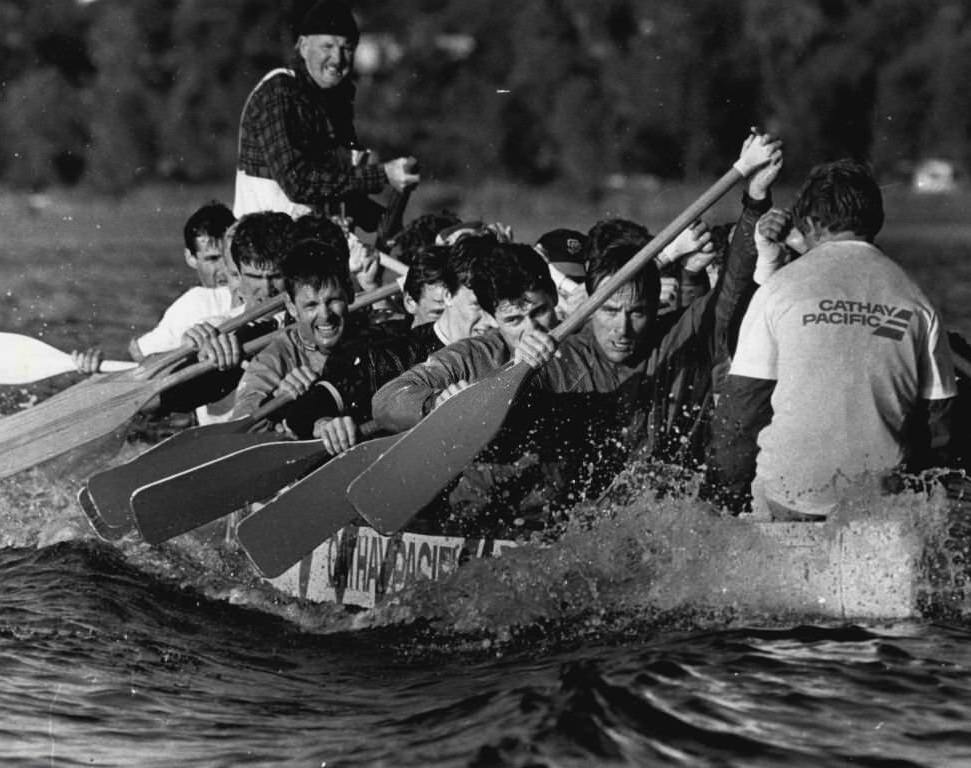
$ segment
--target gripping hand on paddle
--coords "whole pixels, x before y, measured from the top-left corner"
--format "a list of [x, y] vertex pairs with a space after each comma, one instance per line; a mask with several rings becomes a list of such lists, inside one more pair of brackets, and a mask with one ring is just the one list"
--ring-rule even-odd
[[[688, 262], [692, 254], [710, 254], [709, 262], [714, 256], [714, 246], [711, 240], [711, 235], [707, 224], [703, 220], [698, 220], [689, 227], [681, 232], [658, 256], [657, 263], [660, 268], [687, 257], [684, 267], [688, 268]], [[698, 269], [692, 269], [692, 271], [700, 271], [703, 266]]]
[[224, 334], [219, 332], [217, 328], [208, 322], [203, 322], [191, 327], [184, 333], [184, 339], [198, 348], [198, 360], [214, 362], [218, 370], [227, 370], [239, 366], [242, 358], [241, 348], [235, 333]]
[[349, 264], [349, 271], [357, 280], [362, 291], [367, 292], [377, 289], [381, 286], [380, 273], [381, 266], [378, 252], [374, 249], [370, 248], [354, 235], [348, 235], [348, 241], [350, 257]]
[[76, 369], [80, 373], [90, 375], [98, 372], [103, 361], [103, 353], [98, 347], [92, 347], [82, 352], [76, 351], [71, 351], [71, 357]]
[[779, 142], [779, 148], [773, 152], [768, 163], [759, 168], [749, 179], [747, 193], [754, 200], [762, 200], [766, 198], [783, 165], [783, 154], [781, 148], [781, 142]]
[[358, 442], [359, 430], [353, 419], [349, 415], [331, 418], [321, 418], [316, 421], [313, 428], [313, 436], [320, 438], [326, 451], [332, 455], [336, 455], [348, 450]]
[[274, 391], [274, 395], [288, 394], [294, 400], [309, 391], [320, 376], [308, 365], [290, 371], [280, 382]]
[[437, 408], [450, 398], [462, 391], [470, 386], [469, 382], [465, 380], [461, 380], [449, 385], [438, 394], [434, 403], [434, 407]]
[[734, 164], [735, 169], [744, 176], [747, 177], [755, 171], [772, 162], [778, 161], [781, 168], [781, 161], [782, 141], [775, 138], [769, 133], [759, 133], [757, 129], [753, 127], [749, 136], [745, 139], [739, 157]]
[[515, 363], [526, 362], [532, 369], [537, 369], [550, 360], [556, 354], [556, 343], [550, 334], [539, 328], [535, 328], [524, 332], [514, 352], [513, 359]]

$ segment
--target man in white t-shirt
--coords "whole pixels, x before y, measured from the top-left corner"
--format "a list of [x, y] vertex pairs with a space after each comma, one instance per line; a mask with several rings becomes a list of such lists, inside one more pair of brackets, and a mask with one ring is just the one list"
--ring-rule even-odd
[[169, 351], [183, 345], [186, 332], [193, 326], [204, 321], [217, 323], [229, 316], [233, 303], [223, 256], [223, 240], [226, 230], [236, 221], [231, 211], [223, 204], [214, 201], [203, 206], [190, 216], [184, 227], [184, 257], [187, 265], [196, 272], [200, 284], [189, 289], [173, 302], [165, 312], [157, 326], [147, 333], [131, 341], [129, 348], [132, 358], [138, 361], [152, 354]]
[[937, 311], [905, 272], [872, 244], [883, 223], [882, 193], [865, 165], [843, 160], [814, 167], [793, 208], [793, 217], [808, 246], [806, 253], [768, 278], [752, 299], [743, 321], [726, 388], [716, 411], [708, 479], [711, 497], [737, 512], [743, 510], [751, 495], [751, 510], [758, 518], [782, 520], [819, 519], [832, 512], [849, 485], [871, 484], [878, 489], [893, 469], [920, 470], [944, 460], [948, 439], [947, 414], [956, 390], [948, 342]]
[[[183, 228], [184, 256], [187, 265], [196, 273], [199, 283], [186, 291], [167, 308], [157, 326], [150, 331], [130, 341], [128, 349], [132, 359], [138, 362], [153, 354], [170, 351], [189, 341], [201, 347], [206, 339], [192, 331], [193, 327], [201, 323], [217, 324], [243, 308], [233, 309], [237, 302], [229, 285], [229, 277], [224, 256], [224, 239], [227, 231], [236, 221], [228, 206], [213, 200], [196, 210], [187, 220]], [[98, 371], [103, 356], [99, 347], [92, 347], [85, 351], [72, 353], [78, 372], [91, 373]]]

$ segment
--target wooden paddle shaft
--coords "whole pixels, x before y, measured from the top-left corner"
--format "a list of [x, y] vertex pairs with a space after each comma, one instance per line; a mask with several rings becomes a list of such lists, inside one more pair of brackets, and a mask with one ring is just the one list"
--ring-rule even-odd
[[408, 271], [408, 266], [384, 253], [379, 253], [379, 260], [382, 266], [394, 272], [400, 276], [406, 275]]
[[[203, 374], [217, 369], [216, 363], [212, 361], [201, 361], [188, 366], [160, 379], [155, 389], [156, 394], [186, 382]], [[260, 351], [270, 344], [273, 340], [284, 333], [288, 328], [281, 328], [245, 343], [242, 348], [242, 352], [246, 355], [252, 355]]]
[[[257, 305], [249, 310], [220, 324], [216, 329], [222, 333], [229, 333], [265, 316], [283, 309], [285, 302], [285, 297], [281, 294]], [[186, 344], [165, 354], [150, 363], [142, 373], [142, 378], [150, 378], [166, 368], [185, 359], [197, 351], [194, 344]]]
[[396, 281], [395, 282], [366, 293], [357, 294], [352, 304], [348, 307], [349, 311], [355, 311], [370, 305], [397, 293], [401, 290]]
[[599, 307], [624, 284], [628, 282], [682, 232], [731, 189], [744, 176], [733, 166], [717, 181], [662, 230], [615, 273], [600, 284], [591, 296], [565, 318], [550, 334], [558, 343], [580, 328]]

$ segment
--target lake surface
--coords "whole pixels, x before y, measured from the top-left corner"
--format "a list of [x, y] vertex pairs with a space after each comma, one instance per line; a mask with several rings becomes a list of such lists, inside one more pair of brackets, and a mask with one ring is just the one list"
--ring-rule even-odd
[[[563, 543], [444, 584], [407, 593], [383, 610], [356, 613], [289, 600], [258, 584], [233, 552], [217, 552], [184, 538], [157, 550], [130, 540], [113, 547], [93, 538], [73, 504], [70, 483], [31, 472], [0, 483], [4, 546], [0, 551], [0, 763], [5, 765], [198, 766], [277, 765], [315, 766], [860, 765], [870, 766], [971, 765], [971, 612], [963, 596], [953, 596], [943, 619], [866, 625], [766, 614], [754, 599], [704, 607], [694, 597], [717, 590], [718, 571], [676, 573], [664, 553], [672, 515], [692, 516], [691, 501], [667, 500], [633, 515], [606, 514], [586, 538], [568, 537]], [[714, 552], [726, 544], [718, 527], [693, 526], [700, 547]]]
[[[72, 480], [30, 472], [0, 483], [0, 766], [32, 766], [510, 766], [681, 765], [690, 766], [971, 765], [971, 605], [961, 592], [949, 597], [948, 610], [916, 622], [848, 626], [810, 616], [766, 614], [756, 600], [702, 606], [697, 598], [717, 592], [719, 571], [677, 571], [663, 556], [663, 541], [609, 516], [579, 545], [575, 539], [518, 564], [480, 569], [450, 585], [415, 591], [384, 610], [359, 614], [287, 600], [256, 584], [238, 557], [179, 542], [156, 551], [130, 541], [114, 547], [95, 540], [74, 505]], [[128, 339], [151, 326], [162, 310], [192, 280], [181, 259], [181, 223], [211, 192], [175, 188], [157, 198], [151, 189], [122, 201], [85, 199], [65, 193], [43, 210], [27, 209], [18, 194], [1, 198], [0, 329], [40, 337], [64, 350], [100, 342], [111, 357], [123, 356]], [[911, 271], [941, 308], [948, 326], [971, 336], [971, 235], [965, 222], [969, 196], [919, 197], [888, 192], [888, 225], [880, 244]], [[586, 204], [547, 210], [546, 192], [519, 192], [468, 205], [463, 213], [510, 222], [526, 240], [555, 225], [586, 228], [603, 215], [632, 215], [657, 228], [670, 218], [660, 199], [601, 208]], [[692, 538], [702, 552], [719, 553], [725, 541], [715, 529]], [[668, 520], [691, 516], [691, 502], [672, 502], [662, 511]], [[736, 217], [738, 197], [726, 200], [712, 221]], [[944, 558], [959, 567], [969, 562], [966, 545]], [[647, 521], [660, 512], [645, 501], [638, 510]]]

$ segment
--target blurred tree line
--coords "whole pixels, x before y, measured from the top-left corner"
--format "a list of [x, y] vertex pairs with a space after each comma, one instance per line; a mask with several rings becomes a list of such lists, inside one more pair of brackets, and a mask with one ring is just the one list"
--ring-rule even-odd
[[[358, 0], [352, 3], [370, 47], [359, 51], [358, 128], [364, 142], [384, 153], [407, 151], [420, 157], [427, 176], [468, 182], [492, 174], [538, 184], [555, 182], [592, 194], [613, 174], [690, 178], [715, 174], [730, 162], [753, 121], [780, 133], [786, 142], [788, 168], [797, 173], [815, 162], [847, 154], [868, 159], [883, 173], [900, 172], [922, 157], [939, 155], [966, 169], [971, 159], [971, 91], [963, 87], [971, 70], [971, 4], [925, 0], [691, 0], [532, 0], [523, 4], [499, 0]], [[115, 192], [152, 177], [200, 181], [228, 178], [234, 170], [239, 112], [248, 93], [265, 71], [290, 61], [293, 41], [288, 23], [294, 0], [0, 0], [0, 180], [26, 189], [80, 182]]]

